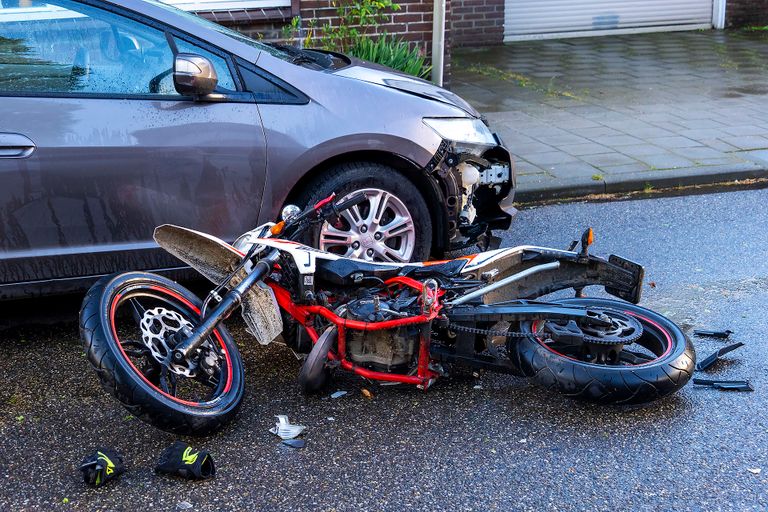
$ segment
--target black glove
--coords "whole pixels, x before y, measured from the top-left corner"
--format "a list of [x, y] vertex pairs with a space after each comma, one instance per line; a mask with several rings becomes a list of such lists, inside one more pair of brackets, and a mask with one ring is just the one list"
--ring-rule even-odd
[[107, 481], [111, 480], [125, 472], [125, 467], [123, 461], [123, 457], [114, 450], [106, 448], [100, 448], [93, 454], [86, 457], [81, 464], [80, 469], [83, 473], [85, 483], [97, 487], [104, 485]]
[[206, 479], [215, 477], [215, 468], [213, 460], [210, 454], [204, 450], [195, 451], [187, 444], [181, 441], [177, 441], [161, 454], [158, 464], [155, 469], [157, 472], [180, 476], [189, 479]]

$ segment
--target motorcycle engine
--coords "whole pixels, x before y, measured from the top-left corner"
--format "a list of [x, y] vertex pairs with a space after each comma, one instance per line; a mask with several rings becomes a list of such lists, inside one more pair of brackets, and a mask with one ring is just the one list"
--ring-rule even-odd
[[[404, 326], [399, 328], [365, 332], [347, 329], [347, 357], [357, 364], [372, 370], [386, 372], [406, 372], [411, 364], [419, 332], [413, 327]], [[346, 304], [345, 318], [367, 322], [382, 322], [419, 314], [415, 303], [415, 297], [411, 300], [402, 297], [392, 300], [382, 300], [376, 295], [353, 300]]]

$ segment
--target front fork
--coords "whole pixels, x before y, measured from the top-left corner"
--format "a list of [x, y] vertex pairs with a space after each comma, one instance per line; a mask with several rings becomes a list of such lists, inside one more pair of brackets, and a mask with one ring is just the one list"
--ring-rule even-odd
[[172, 350], [172, 359], [177, 364], [183, 364], [208, 338], [219, 324], [230, 316], [241, 304], [243, 296], [254, 286], [268, 275], [279, 258], [279, 251], [275, 249], [271, 251], [264, 257], [258, 261], [251, 272], [227, 293], [223, 297], [217, 306], [208, 314], [204, 318], [200, 325], [190, 332], [179, 331], [175, 336], [179, 337], [178, 342]]

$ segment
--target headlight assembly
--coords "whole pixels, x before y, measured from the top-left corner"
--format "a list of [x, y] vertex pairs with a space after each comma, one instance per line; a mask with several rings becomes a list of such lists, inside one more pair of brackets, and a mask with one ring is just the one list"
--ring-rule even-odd
[[482, 120], [474, 118], [424, 118], [422, 121], [444, 139], [460, 143], [490, 146], [498, 145], [492, 133]]

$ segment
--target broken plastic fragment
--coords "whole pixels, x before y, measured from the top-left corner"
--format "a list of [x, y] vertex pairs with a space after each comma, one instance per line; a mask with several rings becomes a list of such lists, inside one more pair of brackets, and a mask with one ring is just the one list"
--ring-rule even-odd
[[714, 380], [693, 378], [693, 383], [696, 385], [709, 386], [718, 389], [730, 391], [755, 391], [749, 381], [743, 380]]
[[282, 443], [283, 444], [292, 448], [299, 449], [304, 448], [306, 443], [304, 440], [298, 439], [286, 439], [288, 440], [283, 440]]
[[336, 391], [330, 395], [330, 398], [335, 399], [339, 398], [347, 394], [347, 391]]
[[705, 370], [711, 367], [718, 361], [720, 357], [730, 352], [739, 348], [745, 344], [741, 342], [739, 342], [734, 344], [724, 347], [715, 352], [696, 364], [696, 370]]
[[721, 339], [726, 339], [734, 332], [730, 330], [719, 331], [705, 330], [694, 330], [693, 333], [694, 335], [704, 337], [711, 337]]
[[302, 434], [306, 427], [304, 426], [290, 424], [286, 415], [277, 415], [278, 422], [276, 424], [273, 428], [269, 429], [270, 432], [280, 437], [284, 440], [292, 439]]
[[748, 471], [753, 474], [758, 475], [761, 473], [761, 468], [747, 468]]

